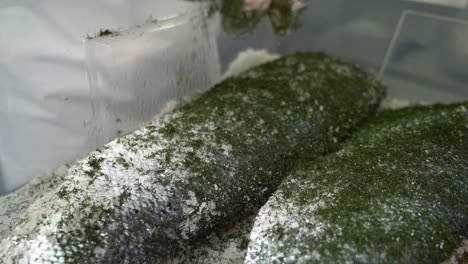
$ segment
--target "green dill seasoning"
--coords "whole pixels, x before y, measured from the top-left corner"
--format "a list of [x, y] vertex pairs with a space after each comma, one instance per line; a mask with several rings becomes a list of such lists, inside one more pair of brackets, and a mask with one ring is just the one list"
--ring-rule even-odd
[[[15, 262], [54, 262], [58, 260], [67, 263], [158, 263], [162, 256], [173, 254], [213, 230], [237, 219], [266, 202], [299, 158], [315, 158], [334, 149], [358, 124], [374, 112], [384, 94], [384, 88], [371, 76], [358, 67], [320, 53], [297, 53], [263, 65], [224, 81], [191, 102], [170, 113], [165, 114], [134, 132], [116, 140], [72, 165], [54, 189], [47, 191], [25, 211], [22, 222], [18, 222], [8, 236], [0, 238], [0, 258]], [[45, 218], [34, 217], [39, 213], [44, 214]]]
[[247, 263], [440, 263], [449, 258], [453, 251], [468, 234], [468, 111], [468, 103], [450, 105], [423, 106], [384, 112], [356, 132], [340, 151], [317, 160], [301, 164], [285, 180], [259, 213], [251, 235]]
[[98, 37], [109, 36], [114, 34], [116, 33], [108, 29], [101, 29], [97, 35]]

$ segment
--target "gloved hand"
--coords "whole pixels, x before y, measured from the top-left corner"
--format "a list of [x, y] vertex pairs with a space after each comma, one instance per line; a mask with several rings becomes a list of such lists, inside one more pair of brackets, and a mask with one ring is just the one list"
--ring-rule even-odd
[[287, 33], [296, 29], [300, 25], [298, 17], [301, 10], [306, 7], [305, 0], [234, 0], [230, 1], [223, 1], [221, 7], [221, 12], [223, 15], [223, 25], [226, 31], [238, 34], [244, 34], [252, 31], [263, 16], [267, 15], [269, 18], [275, 32], [279, 34]]

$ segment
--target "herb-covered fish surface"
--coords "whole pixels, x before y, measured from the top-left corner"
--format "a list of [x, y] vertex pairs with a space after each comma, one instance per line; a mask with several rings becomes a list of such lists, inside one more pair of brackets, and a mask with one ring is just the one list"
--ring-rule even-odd
[[319, 53], [297, 53], [265, 64], [224, 81], [196, 99], [172, 112], [161, 116], [133, 133], [112, 142], [70, 166], [55, 185], [47, 187], [40, 197], [26, 207], [15, 223], [10, 225], [0, 241], [0, 259], [6, 262], [59, 263], [159, 263], [163, 255], [169, 255], [216, 228], [237, 220], [246, 212], [263, 204], [281, 182], [297, 159], [303, 157], [313, 158], [330, 151], [360, 122], [373, 112], [384, 95], [384, 88], [372, 77], [357, 67]]
[[447, 259], [468, 233], [468, 103], [450, 105], [422, 106], [384, 112], [356, 132], [340, 151], [317, 160], [299, 165], [261, 209], [252, 230], [246, 263], [439, 263]]

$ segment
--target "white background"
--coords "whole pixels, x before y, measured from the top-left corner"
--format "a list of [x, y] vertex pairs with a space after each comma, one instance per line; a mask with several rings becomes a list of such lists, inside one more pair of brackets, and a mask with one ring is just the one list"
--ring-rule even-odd
[[175, 14], [196, 8], [193, 3], [170, 0], [129, 1], [125, 0], [80, 0], [0, 1], [0, 195], [19, 187], [34, 177], [48, 174], [55, 168], [76, 158], [96, 148], [97, 143], [89, 138], [89, 133], [92, 122], [85, 52], [82, 42], [88, 35], [94, 35], [101, 29], [124, 29], [153, 19]]

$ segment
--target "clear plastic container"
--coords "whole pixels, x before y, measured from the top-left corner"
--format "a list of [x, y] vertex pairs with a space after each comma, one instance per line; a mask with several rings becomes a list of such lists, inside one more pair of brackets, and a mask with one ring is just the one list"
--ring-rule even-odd
[[155, 116], [185, 97], [189, 97], [210, 87], [220, 78], [220, 70], [216, 39], [217, 25], [217, 17], [207, 18], [206, 12], [196, 10], [161, 20], [153, 21], [141, 26], [99, 37], [87, 40], [85, 44], [87, 55], [88, 75], [90, 84], [94, 126], [92, 133], [98, 147], [117, 137], [132, 132], [144, 123], [149, 121]]
[[435, 13], [423, 12], [411, 10], [405, 10], [402, 14], [383, 62], [379, 74], [390, 88], [389, 96], [403, 98], [414, 101], [435, 102], [449, 102], [468, 99], [468, 47], [466, 39], [468, 39], [468, 20], [439, 15]]
[[223, 31], [219, 40], [220, 56], [224, 70], [238, 52], [248, 47], [263, 48], [275, 53], [286, 54], [297, 51], [323, 51], [356, 63], [379, 75], [388, 87], [389, 96], [413, 101], [434, 102], [450, 102], [468, 99], [468, 16], [467, 1], [421, 0], [408, 1], [404, 0], [357, 0], [353, 1], [339, 0], [308, 0], [308, 6], [303, 12], [300, 19], [302, 26], [292, 34], [280, 36], [274, 34], [267, 18], [263, 19], [257, 29], [250, 35], [237, 38]]
[[[68, 41], [75, 41], [85, 36], [67, 35], [59, 40], [27, 37], [26, 32], [36, 32], [34, 16], [30, 18], [21, 8], [11, 9], [12, 3], [0, 6], [0, 38], [17, 40], [15, 45], [5, 46], [0, 40], [0, 75], [5, 86], [0, 88], [0, 195], [7, 193], [28, 181], [80, 156], [120, 135], [130, 132], [162, 111], [172, 101], [210, 87], [222, 74], [240, 51], [247, 49], [264, 49], [273, 53], [286, 54], [298, 51], [323, 51], [361, 65], [378, 75], [388, 86], [388, 96], [413, 101], [436, 102], [450, 102], [468, 99], [468, 17], [467, 0], [309, 0], [300, 17], [301, 27], [291, 34], [276, 35], [268, 17], [263, 17], [253, 31], [239, 36], [223, 29], [215, 16], [206, 19], [195, 11], [205, 10], [192, 1], [183, 13], [160, 9], [162, 1], [121, 1], [121, 5], [108, 11], [122, 17], [117, 22], [102, 12], [99, 26], [79, 18], [80, 12], [97, 12], [89, 6], [96, 6], [98, 2], [75, 3], [73, 7], [61, 5], [55, 0], [44, 0], [54, 12], [50, 20], [50, 28], [58, 31], [53, 22], [62, 11], [74, 17], [66, 28], [74, 28], [82, 21], [87, 29], [79, 32], [95, 32], [107, 28], [119, 31], [118, 35], [87, 40], [77, 47], [86, 51], [79, 59], [71, 56], [69, 61], [35, 59], [36, 63], [16, 64], [15, 69], [10, 63], [24, 60], [23, 55], [31, 56], [29, 46], [54, 45], [50, 55], [66, 58]], [[21, 89], [32, 83], [47, 87], [50, 91], [41, 94], [34, 90]], [[13, 21], [19, 14], [28, 28], [18, 31]], [[83, 71], [80, 79], [64, 70], [76, 67]], [[57, 73], [51, 80], [40, 77], [44, 69]], [[167, 16], [179, 14], [179, 17], [153, 23], [154, 19]], [[53, 87], [56, 81], [70, 82], [74, 85]], [[189, 3], [175, 1], [175, 5], [185, 6]], [[26, 71], [24, 76], [11, 74]], [[31, 108], [23, 115], [25, 105]]]
[[[211, 34], [212, 38], [203, 38], [211, 28], [199, 28], [207, 6], [199, 3], [168, 0], [118, 1], [108, 0], [86, 0], [66, 3], [56, 0], [38, 1], [9, 1], [0, 3], [0, 125], [0, 196], [13, 191], [36, 177], [49, 175], [58, 167], [83, 156], [121, 134], [129, 132], [142, 122], [146, 121], [164, 107], [164, 101], [172, 96], [178, 97], [182, 91], [174, 93], [176, 84], [184, 89], [194, 89], [209, 88], [211, 79], [218, 77], [215, 33]], [[91, 41], [83, 41], [89, 36], [93, 36], [104, 29], [115, 30], [129, 33], [121, 38], [102, 38]], [[175, 70], [186, 71], [193, 68], [198, 70], [185, 79], [187, 83], [182, 84], [182, 79], [175, 78]], [[205, 47], [210, 47], [214, 52], [207, 53]], [[198, 67], [203, 63], [210, 67]], [[118, 84], [115, 90], [111, 84]], [[123, 56], [124, 51], [130, 52]]]

